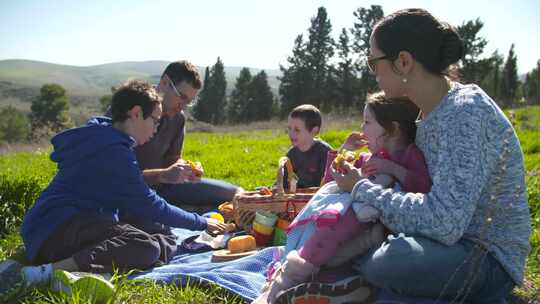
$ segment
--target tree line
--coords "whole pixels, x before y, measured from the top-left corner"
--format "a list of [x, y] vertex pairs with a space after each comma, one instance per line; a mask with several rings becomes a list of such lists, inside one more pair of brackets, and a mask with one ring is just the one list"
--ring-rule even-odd
[[[204, 87], [200, 95], [199, 101], [193, 110], [194, 118], [214, 124], [228, 123], [243, 123], [269, 119], [276, 116], [283, 118], [296, 106], [302, 104], [313, 104], [325, 112], [346, 112], [352, 109], [362, 109], [367, 95], [378, 90], [376, 80], [367, 67], [367, 57], [369, 53], [369, 40], [374, 26], [384, 15], [382, 5], [372, 5], [366, 8], [361, 7], [353, 12], [354, 22], [350, 28], [342, 28], [336, 40], [332, 35], [332, 25], [325, 7], [319, 7], [315, 16], [311, 18], [307, 32], [299, 34], [294, 41], [292, 52], [285, 65], [280, 65], [281, 75], [278, 97], [274, 97], [268, 88], [264, 71], [252, 78], [249, 69], [243, 68], [229, 97], [224, 94], [227, 85], [223, 71], [223, 61], [219, 58], [214, 66], [206, 69]], [[464, 43], [465, 55], [458, 65], [459, 80], [463, 83], [474, 83], [480, 86], [503, 108], [514, 107], [529, 104], [540, 104], [540, 59], [536, 68], [527, 74], [524, 82], [520, 81], [517, 72], [517, 56], [514, 50], [514, 44], [510, 45], [508, 53], [504, 58], [497, 50], [487, 57], [483, 54], [488, 41], [479, 34], [485, 24], [478, 18], [463, 23], [456, 28]]]
[[[279, 96], [274, 96], [268, 83], [268, 76], [264, 70], [253, 76], [248, 68], [242, 68], [230, 94], [226, 94], [227, 83], [222, 59], [218, 57], [216, 63], [205, 70], [204, 85], [195, 103], [189, 110], [196, 119], [213, 124], [229, 123], [234, 124], [268, 120], [274, 117], [284, 118], [295, 106], [302, 104], [313, 104], [325, 112], [345, 113], [353, 109], [362, 110], [366, 95], [377, 90], [377, 83], [369, 71], [366, 60], [369, 53], [369, 38], [377, 21], [385, 15], [382, 6], [372, 4], [369, 8], [360, 7], [353, 12], [354, 21], [350, 28], [342, 28], [336, 40], [332, 35], [332, 24], [324, 7], [319, 7], [315, 16], [311, 18], [307, 32], [298, 34], [293, 43], [292, 53], [280, 67], [282, 73], [280, 77]], [[517, 56], [512, 43], [505, 57], [497, 50], [488, 56], [483, 55], [487, 40], [479, 34], [485, 24], [478, 18], [458, 25], [457, 30], [464, 42], [465, 56], [457, 65], [461, 83], [477, 83], [503, 108], [534, 104], [540, 104], [540, 59], [532, 71], [527, 73], [523, 82], [519, 79], [517, 69]], [[0, 142], [13, 142], [39, 139], [74, 125], [68, 116], [69, 104], [65, 89], [57, 84], [45, 84], [40, 91], [40, 96], [33, 100], [30, 114], [26, 115], [10, 106], [0, 109]], [[101, 97], [100, 102], [104, 111], [110, 102], [111, 94]]]

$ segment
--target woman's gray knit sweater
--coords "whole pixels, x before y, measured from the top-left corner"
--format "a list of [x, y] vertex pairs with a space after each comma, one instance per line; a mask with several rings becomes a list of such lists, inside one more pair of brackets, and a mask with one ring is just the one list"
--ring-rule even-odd
[[512, 125], [492, 99], [477, 86], [456, 84], [436, 108], [423, 120], [418, 123], [416, 144], [423, 151], [433, 184], [428, 194], [399, 192], [393, 189], [383, 189], [364, 178], [357, 183], [352, 192], [354, 203], [367, 203], [381, 210], [381, 221], [393, 231], [427, 237], [451, 246], [463, 237], [481, 245], [494, 255], [517, 284], [523, 281], [525, 260], [530, 250], [529, 236], [531, 232], [530, 216], [525, 183], [523, 156], [519, 142]]

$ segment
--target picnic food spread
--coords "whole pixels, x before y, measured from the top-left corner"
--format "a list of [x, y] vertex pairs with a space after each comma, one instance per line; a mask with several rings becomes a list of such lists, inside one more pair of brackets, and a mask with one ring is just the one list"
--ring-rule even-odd
[[[262, 247], [274, 245], [284, 245], [286, 241], [286, 231], [289, 224], [316, 192], [318, 187], [295, 189], [295, 187], [283, 190], [283, 175], [287, 171], [288, 181], [298, 179], [292, 168], [292, 164], [288, 158], [284, 157], [279, 160], [277, 182], [273, 187], [257, 187], [255, 191], [238, 191], [231, 202], [223, 202], [216, 210], [221, 214], [224, 222], [233, 225], [234, 229], [227, 229], [226, 235], [233, 236], [227, 241], [226, 248], [214, 251], [212, 255], [212, 261], [221, 262], [239, 258], [253, 254]], [[219, 218], [211, 212], [208, 217]], [[212, 237], [219, 237], [215, 233]]]

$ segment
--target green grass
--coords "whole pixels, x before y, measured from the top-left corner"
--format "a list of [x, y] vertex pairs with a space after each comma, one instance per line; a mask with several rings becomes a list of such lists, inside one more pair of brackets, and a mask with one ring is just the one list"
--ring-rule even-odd
[[[280, 125], [271, 130], [266, 130], [214, 133], [191, 133], [186, 137], [184, 158], [201, 161], [204, 165], [206, 176], [225, 180], [239, 185], [246, 189], [251, 189], [259, 185], [270, 185], [276, 177], [277, 160], [287, 152], [289, 144], [287, 137]], [[15, 258], [24, 262], [23, 246], [17, 230], [24, 212], [35, 200], [40, 191], [47, 185], [56, 172], [56, 167], [49, 159], [49, 150], [19, 153], [0, 156], [0, 245], [0, 260], [10, 257]], [[516, 120], [515, 126], [525, 155], [529, 201], [532, 217], [533, 233], [530, 238], [533, 249], [527, 261], [526, 276], [526, 287], [515, 290], [514, 296], [520, 298], [510, 301], [514, 303], [531, 302], [540, 292], [540, 106], [515, 110]], [[141, 282], [128, 281], [123, 275], [115, 278], [117, 290], [113, 303], [242, 303], [241, 299], [231, 295], [216, 286], [203, 287], [190, 285], [184, 288], [173, 285], [159, 285], [149, 281]], [[45, 289], [27, 289], [25, 293], [17, 296], [16, 301], [24, 303], [86, 303], [77, 295], [70, 297], [52, 293]], [[339, 146], [351, 129], [347, 129], [324, 131], [321, 137], [334, 146]]]

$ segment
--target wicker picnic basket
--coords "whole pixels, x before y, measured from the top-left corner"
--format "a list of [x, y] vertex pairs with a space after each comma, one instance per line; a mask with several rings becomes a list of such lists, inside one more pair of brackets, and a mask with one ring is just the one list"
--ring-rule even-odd
[[280, 194], [276, 192], [269, 194], [264, 194], [259, 191], [247, 191], [239, 193], [233, 198], [234, 220], [238, 227], [247, 231], [251, 231], [251, 226], [255, 217], [255, 212], [258, 210], [263, 210], [272, 212], [278, 214], [286, 214], [288, 218], [294, 218], [313, 196], [319, 188], [318, 187], [298, 189], [296, 193], [284, 193]]
[[[234, 220], [238, 227], [247, 231], [251, 231], [251, 227], [257, 210], [263, 210], [268, 211], [285, 216], [292, 220], [315, 194], [319, 187], [306, 188], [296, 189], [296, 182], [297, 178], [292, 169], [292, 164], [288, 158], [284, 157], [279, 160], [276, 186], [278, 187], [272, 191], [266, 189], [258, 191], [246, 191], [236, 194], [233, 200]], [[285, 171], [287, 171], [289, 179], [289, 193], [285, 192], [283, 188], [283, 180]]]

